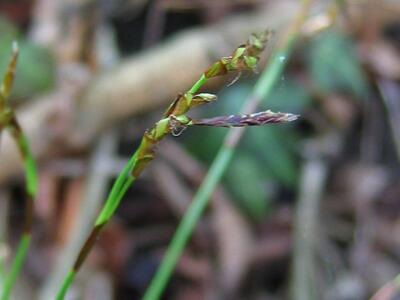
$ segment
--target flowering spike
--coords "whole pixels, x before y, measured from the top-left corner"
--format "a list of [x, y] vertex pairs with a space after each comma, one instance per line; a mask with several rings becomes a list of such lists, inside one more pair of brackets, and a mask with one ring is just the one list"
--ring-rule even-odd
[[295, 120], [300, 116], [288, 113], [282, 113], [280, 112], [276, 113], [268, 110], [264, 111], [250, 114], [241, 115], [237, 115], [223, 116], [206, 119], [195, 120], [191, 120], [190, 125], [206, 126], [221, 127], [235, 127], [254, 126], [258, 126], [267, 124], [272, 123], [283, 123], [290, 122]]

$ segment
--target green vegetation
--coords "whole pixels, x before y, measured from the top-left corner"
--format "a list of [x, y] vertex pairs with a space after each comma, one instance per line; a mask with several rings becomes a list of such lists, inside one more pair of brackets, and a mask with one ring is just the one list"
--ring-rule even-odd
[[7, 129], [13, 137], [18, 147], [25, 165], [26, 183], [26, 189], [27, 203], [25, 211], [25, 219], [24, 230], [20, 241], [18, 245], [15, 257], [11, 265], [11, 269], [7, 274], [4, 285], [2, 288], [0, 299], [5, 300], [9, 298], [12, 288], [20, 272], [28, 250], [31, 238], [31, 234], [33, 214], [33, 205], [37, 192], [37, 175], [35, 163], [26, 137], [8, 101], [15, 76], [18, 54], [18, 46], [14, 42], [12, 57], [3, 80], [0, 92], [0, 130]]
[[[75, 262], [65, 278], [57, 296], [58, 300], [63, 299], [76, 274], [85, 260], [101, 231], [114, 214], [127, 190], [155, 156], [155, 146], [165, 137], [170, 134], [177, 135], [188, 126], [201, 125], [237, 127], [242, 127], [248, 125], [261, 125], [267, 123], [275, 123], [292, 121], [296, 117], [290, 114], [274, 113], [267, 111], [256, 114], [252, 114], [222, 117], [211, 120], [192, 120], [186, 114], [191, 108], [209, 103], [217, 99], [215, 95], [204, 93], [197, 94], [202, 86], [211, 78], [224, 75], [230, 72], [240, 72], [248, 70], [254, 70], [259, 59], [259, 55], [263, 50], [268, 39], [269, 33], [265, 32], [260, 34], [251, 36], [246, 44], [237, 48], [232, 55], [222, 58], [213, 64], [203, 73], [198, 81], [185, 93], [177, 97], [165, 112], [162, 119], [156, 123], [152, 129], [146, 131], [138, 148], [120, 174], [114, 184], [104, 206], [95, 222], [95, 225], [77, 257]], [[185, 218], [196, 220], [190, 211]], [[193, 226], [186, 226], [189, 230]], [[153, 299], [151, 295], [148, 299]]]

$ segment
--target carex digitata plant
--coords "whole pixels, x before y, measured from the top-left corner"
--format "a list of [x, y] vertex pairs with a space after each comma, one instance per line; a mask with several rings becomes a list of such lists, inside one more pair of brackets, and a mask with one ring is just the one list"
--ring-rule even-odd
[[145, 132], [139, 146], [119, 175], [114, 183], [103, 208], [95, 221], [95, 225], [81, 249], [72, 267], [66, 275], [57, 295], [58, 300], [63, 299], [75, 276], [78, 272], [102, 230], [114, 214], [127, 190], [146, 167], [155, 158], [155, 146], [165, 137], [170, 134], [177, 136], [186, 128], [194, 126], [239, 127], [257, 125], [263, 125], [269, 123], [281, 123], [295, 120], [297, 116], [287, 113], [277, 113], [266, 111], [250, 114], [224, 116], [208, 119], [194, 120], [185, 114], [192, 108], [215, 101], [217, 96], [207, 93], [198, 93], [200, 89], [209, 79], [229, 73], [234, 72], [254, 71], [261, 53], [264, 49], [269, 36], [269, 32], [251, 35], [246, 44], [239, 46], [230, 56], [224, 57], [214, 63], [203, 73], [199, 79], [186, 93], [178, 95], [165, 112], [162, 118], [153, 127]]
[[28, 250], [31, 239], [31, 233], [33, 217], [33, 206], [37, 191], [37, 177], [36, 166], [27, 140], [17, 119], [14, 111], [10, 105], [9, 98], [14, 80], [18, 56], [19, 51], [17, 43], [13, 42], [11, 59], [6, 72], [4, 76], [0, 90], [0, 131], [5, 130], [9, 131], [16, 143], [24, 163], [26, 182], [26, 190], [27, 200], [25, 212], [25, 221], [22, 236], [18, 245], [16, 253], [11, 265], [11, 269], [7, 274], [4, 284], [1, 285], [1, 300], [5, 300], [9, 298], [13, 286], [20, 272]]

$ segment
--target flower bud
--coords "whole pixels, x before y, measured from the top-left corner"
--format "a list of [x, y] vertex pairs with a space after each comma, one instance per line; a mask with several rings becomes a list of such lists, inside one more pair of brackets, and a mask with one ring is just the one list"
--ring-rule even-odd
[[204, 74], [205, 77], [208, 78], [224, 75], [229, 72], [233, 71], [237, 71], [239, 72], [247, 70], [253, 71], [259, 59], [259, 55], [263, 50], [271, 34], [271, 31], [266, 31], [259, 34], [252, 34], [248, 40], [246, 44], [239, 46], [230, 56], [224, 57], [218, 61], [213, 64]]
[[191, 107], [195, 107], [200, 105], [207, 104], [217, 99], [217, 96], [213, 94], [207, 93], [201, 93], [193, 96], [191, 104]]

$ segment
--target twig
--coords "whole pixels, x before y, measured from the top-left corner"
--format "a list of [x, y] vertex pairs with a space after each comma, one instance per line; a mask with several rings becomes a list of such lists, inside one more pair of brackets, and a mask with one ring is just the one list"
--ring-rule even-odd
[[166, 19], [166, 13], [165, 9], [162, 5], [162, 1], [155, 0], [151, 3], [146, 17], [146, 21], [144, 35], [143, 44], [143, 48], [148, 48], [156, 44], [157, 40], [158, 42], [162, 36], [165, 23]]
[[397, 157], [400, 161], [400, 129], [399, 124], [400, 110], [400, 106], [397, 100], [400, 93], [400, 90], [395, 83], [388, 80], [380, 79], [377, 83], [378, 89], [384, 104], [387, 115], [388, 115], [391, 132], [392, 137], [396, 150]]
[[317, 231], [317, 215], [321, 196], [325, 183], [327, 172], [327, 168], [319, 158], [311, 158], [304, 164], [301, 176], [300, 189], [298, 203], [296, 210], [294, 233], [294, 250], [293, 267], [292, 290], [292, 299], [301, 300], [311, 300], [317, 298], [315, 291], [315, 281], [314, 270], [315, 250]]
[[179, 218], [183, 216], [189, 204], [189, 200], [192, 196], [192, 193], [186, 185], [182, 184], [181, 178], [177, 175], [175, 171], [166, 163], [159, 160], [152, 168], [152, 174], [156, 184], [157, 184], [161, 191], [165, 196], [168, 203], [175, 215]]

